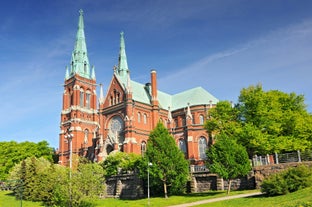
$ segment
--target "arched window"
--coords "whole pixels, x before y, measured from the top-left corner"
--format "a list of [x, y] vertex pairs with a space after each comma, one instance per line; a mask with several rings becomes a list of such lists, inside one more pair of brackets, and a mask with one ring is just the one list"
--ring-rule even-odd
[[199, 124], [202, 125], [204, 124], [204, 117], [205, 116], [201, 115], [199, 117]]
[[206, 153], [207, 145], [207, 141], [205, 137], [200, 137], [199, 140], [198, 144], [199, 146], [199, 158], [203, 160], [206, 159]]
[[179, 139], [179, 148], [184, 154], [185, 156], [187, 152], [186, 148], [186, 144], [184, 139]]
[[116, 103], [119, 103], [120, 101], [120, 93], [117, 93], [116, 96]]
[[141, 121], [141, 114], [142, 113], [138, 112], [138, 123], [142, 122]]
[[79, 104], [82, 108], [84, 105], [84, 92], [81, 88], [80, 93], [80, 104]]
[[90, 98], [91, 96], [90, 91], [87, 91], [86, 96], [86, 106], [89, 110], [90, 106]]
[[144, 140], [141, 144], [141, 155], [144, 155], [146, 151], [146, 143]]
[[144, 124], [147, 124], [147, 115], [145, 113], [143, 116], [143, 120]]
[[88, 144], [88, 138], [89, 132], [87, 128], [84, 132], [84, 144]]
[[113, 96], [110, 96], [110, 106], [114, 105], [113, 104]]

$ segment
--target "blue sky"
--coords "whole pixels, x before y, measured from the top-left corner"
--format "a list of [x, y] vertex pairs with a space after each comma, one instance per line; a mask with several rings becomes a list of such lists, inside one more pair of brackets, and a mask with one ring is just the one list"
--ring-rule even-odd
[[142, 83], [149, 82], [150, 70], [156, 68], [158, 76], [158, 86], [160, 90], [172, 94], [198, 86], [202, 86], [220, 100], [228, 100], [236, 102], [242, 88], [261, 83], [265, 90], [277, 89], [287, 93], [294, 92], [305, 96], [309, 111], [312, 112], [312, 75], [312, 1], [282, 0], [138, 0], [56, 0], [52, 1], [42, 0], [13, 0], [2, 2], [0, 10], [0, 59], [1, 63], [0, 74], [1, 79], [0, 86], [1, 100], [0, 141], [37, 141], [46, 140], [57, 149], [65, 67], [70, 63], [71, 55], [74, 45], [80, 8], [84, 10], [85, 31], [90, 63], [95, 66], [97, 82], [103, 84], [106, 90], [112, 75], [112, 67], [117, 64], [119, 47], [119, 33], [124, 30], [125, 34], [127, 57], [132, 79]]

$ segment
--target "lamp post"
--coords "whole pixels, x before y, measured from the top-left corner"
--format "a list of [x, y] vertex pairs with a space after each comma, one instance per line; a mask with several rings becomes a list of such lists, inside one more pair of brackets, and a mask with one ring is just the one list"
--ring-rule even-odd
[[66, 136], [65, 134], [65, 138], [68, 140], [69, 144], [69, 165], [71, 171], [72, 168], [72, 140], [74, 136], [72, 133], [68, 132]]
[[149, 167], [153, 165], [152, 164], [151, 162], [148, 162], [147, 170], [148, 176], [148, 207], [150, 204], [150, 192], [149, 179]]
[[71, 183], [72, 171], [71, 173], [72, 169], [72, 140], [74, 136], [69, 130], [66, 136], [65, 134], [65, 138], [68, 140], [69, 144], [69, 168], [70, 166], [69, 173], [69, 179], [70, 179], [69, 183], [70, 181], [69, 185], [70, 183], [69, 189], [69, 193], [70, 197], [69, 204], [70, 207], [72, 206], [72, 194], [71, 190], [72, 191]]

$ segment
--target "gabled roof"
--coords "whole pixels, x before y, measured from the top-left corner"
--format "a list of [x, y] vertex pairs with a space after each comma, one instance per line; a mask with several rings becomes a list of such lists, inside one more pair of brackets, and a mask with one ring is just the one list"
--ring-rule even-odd
[[[181, 108], [185, 108], [188, 103], [192, 106], [197, 105], [212, 104], [216, 104], [219, 100], [212, 95], [207, 91], [201, 87], [197, 87], [179, 93], [174, 95], [169, 94], [158, 90], [158, 99], [160, 108], [168, 110], [168, 106], [173, 111]], [[132, 94], [133, 100], [143, 103], [147, 104], [151, 104], [151, 92], [149, 86], [131, 80]]]

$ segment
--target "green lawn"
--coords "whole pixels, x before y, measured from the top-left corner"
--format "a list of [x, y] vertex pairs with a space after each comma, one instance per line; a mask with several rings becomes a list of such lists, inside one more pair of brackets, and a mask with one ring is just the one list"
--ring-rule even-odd
[[[16, 199], [14, 195], [10, 194], [12, 193], [8, 191], [0, 191], [0, 206], [3, 207], [20, 207], [21, 205], [21, 201]], [[41, 207], [40, 203], [36, 202], [22, 201], [22, 206], [25, 207]]]
[[311, 187], [296, 192], [281, 196], [270, 197], [260, 196], [253, 197], [247, 198], [241, 198], [230, 200], [213, 203], [203, 204], [204, 205], [199, 205], [196, 207], [251, 207], [249, 206], [256, 207], [312, 207], [312, 187]]
[[[312, 188], [308, 188], [303, 190], [290, 194], [282, 196], [273, 197], [269, 197], [261, 196], [249, 198], [241, 198], [230, 200], [206, 204], [200, 205], [198, 206], [205, 207], [251, 207], [249, 206], [256, 207], [312, 207]], [[220, 192], [210, 191], [212, 192], [201, 193], [179, 196], [172, 196], [167, 199], [161, 198], [150, 198], [150, 207], [159, 207], [192, 202], [206, 199], [219, 197], [226, 196], [226, 192]], [[137, 207], [141, 207], [148, 206], [148, 199], [130, 200], [113, 199], [111, 198], [109, 199], [98, 200], [96, 203], [98, 207], [130, 207], [134, 206]], [[20, 201], [15, 199], [9, 192], [4, 191], [0, 191], [0, 207], [20, 207]], [[36, 203], [23, 201], [23, 207], [41, 207], [40, 203]], [[255, 191], [234, 191], [229, 195], [235, 195], [244, 193], [255, 192]]]

